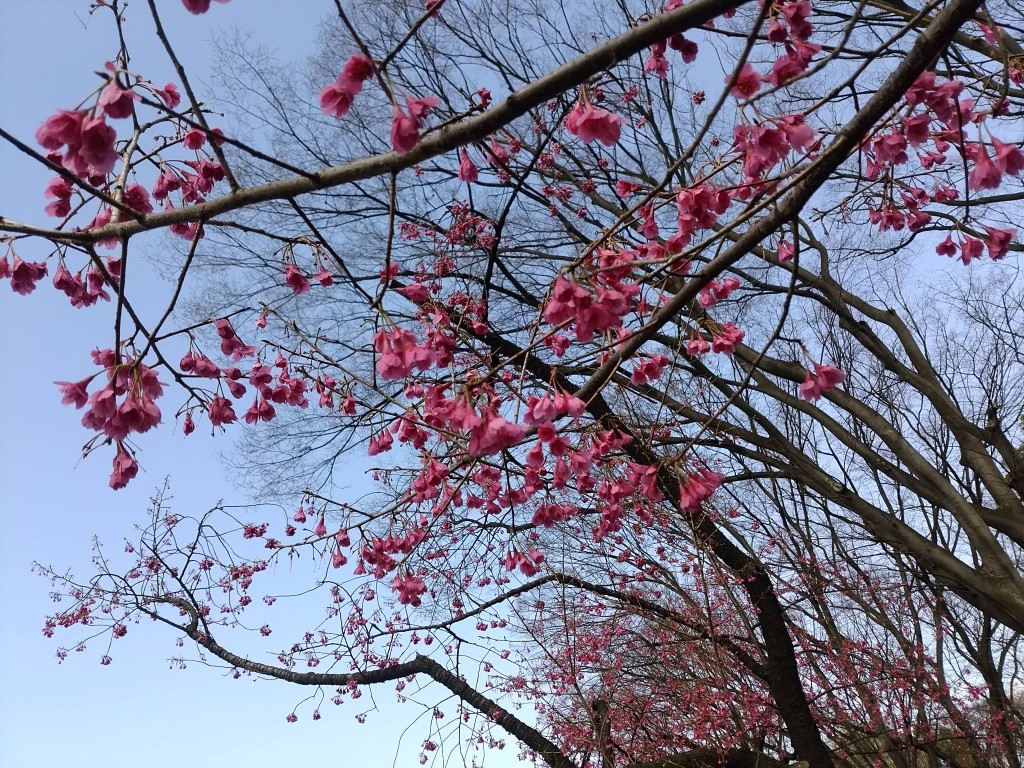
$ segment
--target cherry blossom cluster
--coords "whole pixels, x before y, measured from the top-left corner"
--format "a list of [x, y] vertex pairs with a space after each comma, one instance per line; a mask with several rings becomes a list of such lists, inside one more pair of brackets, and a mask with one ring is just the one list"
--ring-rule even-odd
[[137, 475], [138, 465], [123, 443], [130, 435], [144, 433], [160, 424], [162, 416], [155, 402], [163, 393], [164, 389], [154, 370], [139, 362], [128, 357], [119, 357], [114, 350], [94, 350], [92, 357], [94, 364], [104, 369], [106, 384], [89, 395], [88, 388], [99, 373], [78, 382], [58, 382], [64, 405], [73, 405], [78, 409], [88, 406], [82, 420], [83, 426], [98, 432], [110, 442], [116, 443], [117, 449], [109, 485], [115, 490], [123, 487]]

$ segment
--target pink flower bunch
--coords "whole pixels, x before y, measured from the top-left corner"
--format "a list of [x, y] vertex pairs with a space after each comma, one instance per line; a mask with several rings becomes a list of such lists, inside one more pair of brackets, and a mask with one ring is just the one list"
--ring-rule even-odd
[[113, 462], [113, 470], [108, 482], [112, 490], [118, 490], [126, 487], [129, 482], [137, 476], [139, 466], [136, 460], [127, 451], [121, 441], [117, 441], [117, 450]]
[[[211, 0], [181, 0], [186, 9], [190, 12], [197, 15], [205, 13], [211, 8]], [[216, 0], [220, 3], [226, 3], [230, 0]]]
[[190, 351], [183, 356], [179, 363], [179, 367], [182, 372], [189, 373], [201, 378], [208, 378], [215, 379], [220, 377], [221, 373], [220, 369], [214, 362], [204, 355]]
[[152, 193], [155, 200], [162, 201], [167, 199], [171, 192], [181, 189], [182, 185], [182, 178], [170, 168], [168, 167], [163, 169], [153, 186]]
[[[418, 527], [408, 532], [403, 536], [389, 536], [372, 540], [362, 546], [357, 567], [354, 572], [356, 576], [367, 573], [367, 567], [376, 579], [382, 579], [388, 573], [395, 569], [398, 565], [393, 556], [397, 554], [408, 555], [423, 541], [427, 538], [428, 533], [424, 527]], [[324, 536], [318, 532], [318, 536]]]
[[653, 355], [639, 361], [634, 364], [630, 379], [631, 383], [638, 386], [642, 386], [660, 379], [664, 370], [668, 363], [668, 358], [663, 355]]
[[407, 378], [414, 370], [427, 371], [437, 359], [437, 351], [428, 346], [419, 346], [415, 333], [396, 328], [389, 333], [380, 330], [374, 337], [374, 349], [379, 356], [377, 362], [377, 370], [383, 381], [393, 381]]
[[950, 234], [936, 247], [936, 252], [940, 255], [951, 257], [956, 257], [958, 250], [960, 253], [960, 260], [966, 266], [976, 259], [981, 257], [985, 248], [988, 248], [990, 258], [994, 260], [1000, 260], [1006, 255], [1016, 233], [1015, 229], [1002, 229], [985, 227], [986, 235], [980, 239], [963, 235], [958, 235], [958, 241], [954, 242]]
[[532, 519], [533, 525], [550, 528], [574, 517], [577, 513], [578, 509], [568, 504], [546, 503], [540, 505], [535, 512]]
[[469, 455], [477, 456], [492, 455], [497, 454], [517, 444], [525, 437], [526, 431], [524, 426], [517, 424], [512, 424], [494, 412], [488, 412], [482, 416], [481, 421], [471, 429], [468, 446]]
[[565, 120], [565, 127], [573, 135], [577, 137], [585, 144], [589, 144], [596, 140], [609, 147], [613, 146], [618, 143], [621, 135], [621, 125], [626, 121], [605, 110], [594, 107], [584, 91], [580, 99]]
[[845, 380], [845, 374], [833, 365], [822, 365], [814, 362], [812, 370], [806, 371], [805, 381], [799, 385], [798, 396], [809, 402], [816, 402], [824, 393], [834, 389]]
[[690, 243], [695, 232], [700, 229], [708, 229], [714, 227], [720, 216], [726, 212], [733, 202], [728, 191], [720, 190], [706, 182], [689, 189], [682, 190], [676, 194], [677, 217], [679, 232], [672, 242], [673, 252], [680, 251]]
[[458, 179], [463, 182], [470, 183], [475, 183], [478, 179], [478, 169], [469, 156], [468, 151], [464, 148], [462, 148], [460, 158], [461, 156], [458, 174]]
[[803, 42], [787, 43], [787, 53], [777, 58], [773, 64], [771, 72], [765, 77], [765, 81], [776, 87], [782, 87], [800, 76], [809, 66], [814, 57], [822, 51], [821, 46], [813, 43]]
[[666, 41], [659, 41], [653, 45], [650, 51], [650, 55], [644, 65], [644, 74], [653, 74], [662, 79], [667, 77], [669, 69], [668, 61], [665, 55], [667, 47]]
[[405, 154], [412, 150], [418, 142], [420, 137], [420, 129], [430, 111], [440, 103], [436, 97], [428, 97], [420, 99], [412, 99], [407, 96], [408, 115], [395, 103], [391, 131], [391, 140], [394, 150], [399, 154]]
[[[160, 423], [161, 413], [155, 402], [163, 393], [163, 385], [159, 382], [156, 372], [143, 364], [127, 359], [118, 365], [112, 350], [93, 352], [94, 362], [107, 369], [108, 385], [92, 394], [88, 401], [89, 407], [81, 420], [84, 427], [98, 431], [115, 441], [123, 440], [131, 433], [145, 433]], [[59, 382], [64, 398], [72, 397], [76, 407], [80, 408], [84, 405], [77, 385]]]
[[321, 91], [319, 98], [321, 109], [323, 114], [340, 118], [344, 117], [350, 109], [355, 97], [362, 89], [364, 81], [371, 77], [374, 72], [374, 66], [371, 60], [364, 56], [356, 54], [352, 56], [335, 82], [328, 85]]
[[71, 207], [70, 199], [73, 193], [73, 186], [61, 176], [50, 180], [44, 191], [44, 198], [54, 201], [45, 207], [45, 214], [59, 218], [63, 218], [69, 215]]
[[121, 88], [117, 81], [112, 79], [108, 86], [102, 92], [97, 103], [98, 107], [109, 117], [115, 119], [122, 119], [131, 117], [134, 113], [134, 102], [140, 98], [131, 90]]
[[400, 604], [418, 607], [421, 605], [421, 596], [427, 592], [426, 584], [420, 579], [411, 575], [402, 576], [396, 577], [392, 583], [392, 589], [398, 596], [398, 600]]
[[731, 277], [720, 281], [714, 281], [703, 288], [698, 295], [698, 304], [705, 309], [709, 309], [719, 302], [725, 300], [736, 290], [740, 287], [740, 280]]
[[207, 414], [211, 423], [215, 427], [222, 426], [233, 423], [238, 419], [233, 409], [233, 405], [229, 400], [222, 396], [216, 396], [207, 406]]
[[227, 318], [223, 318], [215, 322], [215, 327], [218, 335], [221, 340], [221, 351], [225, 356], [229, 356], [236, 362], [240, 361], [243, 357], [255, 357], [255, 347], [245, 345], [233, 329], [230, 322]]
[[1015, 146], [993, 139], [992, 143], [995, 151], [995, 160], [991, 157], [983, 144], [968, 144], [966, 148], [968, 157], [973, 161], [974, 167], [968, 179], [968, 189], [975, 190], [996, 189], [1000, 186], [1003, 174], [1018, 176], [1024, 169], [1024, 154]]
[[118, 283], [120, 276], [120, 258], [109, 257], [106, 262], [106, 277], [97, 266], [91, 266], [86, 273], [86, 278], [83, 282], [81, 272], [73, 274], [67, 270], [63, 263], [60, 263], [53, 279], [54, 287], [64, 293], [70, 300], [71, 305], [76, 308], [93, 306], [100, 299], [110, 301], [110, 296], [105, 289], [108, 276], [115, 287]]
[[560, 391], [556, 391], [553, 397], [546, 396], [542, 397], [531, 396], [528, 400], [524, 420], [528, 425], [539, 425], [551, 422], [566, 415], [577, 419], [585, 411], [586, 405], [583, 401], [574, 395], [569, 395]]
[[757, 125], [739, 125], [734, 128], [734, 138], [733, 147], [742, 154], [745, 179], [747, 183], [763, 178], [792, 151], [798, 152], [806, 150], [815, 143], [816, 135], [813, 129], [805, 123], [805, 118], [801, 115], [788, 115], [780, 119], [773, 125], [769, 123]]
[[577, 337], [579, 341], [587, 343], [593, 340], [595, 334], [600, 334], [622, 325], [622, 317], [630, 310], [631, 302], [628, 297], [619, 290], [599, 288], [596, 300], [587, 289], [560, 276], [556, 280], [551, 296], [543, 312], [544, 320], [553, 325], [558, 325], [570, 321], [574, 322]]
[[161, 99], [169, 110], [173, 110], [181, 103], [181, 97], [176, 85], [172, 83], [167, 83], [163, 89], [155, 90], [154, 88], [153, 93]]
[[510, 571], [519, 570], [525, 577], [532, 577], [538, 574], [541, 566], [545, 560], [544, 554], [534, 549], [530, 549], [528, 553], [523, 553], [513, 549], [509, 551], [505, 558], [504, 563], [505, 568]]
[[760, 90], [762, 83], [762, 78], [754, 69], [750, 63], [746, 63], [740, 71], [732, 88], [730, 91], [730, 95], [737, 99], [748, 99], [752, 97]]
[[86, 112], [79, 110], [61, 110], [43, 122], [36, 133], [36, 139], [40, 146], [50, 151], [55, 151], [67, 147], [60, 163], [78, 177], [104, 176], [112, 171], [119, 157], [115, 149], [116, 133], [101, 117], [90, 117]]
[[37, 283], [48, 274], [47, 265], [43, 262], [38, 263], [26, 262], [15, 255], [13, 265], [9, 263], [7, 257], [5, 256], [0, 259], [0, 279], [11, 279], [11, 289], [20, 295], [28, 295], [34, 291]]
[[[780, 11], [781, 20], [785, 21], [789, 28], [789, 34], [793, 39], [803, 41], [809, 39], [815, 27], [807, 21], [812, 12], [811, 4], [806, 0], [798, 0], [798, 2], [792, 2], [783, 6]], [[778, 19], [772, 23], [778, 23]]]
[[308, 292], [310, 289], [311, 283], [303, 273], [296, 265], [291, 263], [287, 265], [285, 272], [285, 284], [290, 287], [295, 295], [299, 295]]
[[722, 474], [705, 469], [699, 469], [686, 477], [680, 484], [680, 507], [684, 512], [693, 513], [700, 511], [702, 504], [713, 495], [720, 486], [724, 478]]
[[734, 352], [736, 347], [742, 342], [745, 336], [744, 332], [731, 323], [726, 323], [717, 330], [713, 337], [711, 343], [711, 352], [730, 355]]
[[193, 161], [187, 161], [186, 164], [195, 170], [195, 174], [184, 174], [181, 183], [181, 188], [183, 192], [183, 202], [187, 203], [202, 202], [205, 195], [211, 192], [216, 182], [223, 180], [225, 176], [223, 168], [217, 163], [203, 159]]
[[507, 171], [509, 166], [510, 154], [507, 149], [500, 144], [496, 139], [492, 138], [490, 143], [490, 147], [486, 155], [487, 163], [499, 171]]
[[941, 84], [937, 84], [937, 74], [930, 70], [921, 74], [915, 81], [908, 90], [905, 97], [908, 103], [912, 106], [924, 105], [936, 118], [950, 128], [957, 128], [961, 117], [957, 98], [964, 88], [964, 84], [956, 80], [948, 81]]
[[680, 53], [683, 62], [687, 64], [695, 62], [699, 49], [697, 43], [688, 39], [682, 34], [675, 34], [670, 37], [667, 42], [669, 48]]
[[[275, 378], [272, 368], [258, 361], [254, 364], [249, 377], [249, 381], [268, 407], [270, 401], [295, 407], [306, 408], [309, 404], [306, 394], [308, 388], [304, 379], [292, 378], [288, 372], [286, 362], [281, 357], [274, 365], [281, 370]], [[256, 404], [254, 406], [262, 419], [269, 421], [272, 416], [265, 417], [266, 407]], [[233, 369], [229, 369], [224, 375], [234, 375]]]
[[393, 446], [394, 440], [393, 435], [390, 431], [386, 430], [379, 433], [370, 439], [367, 449], [367, 456], [372, 457], [390, 451]]

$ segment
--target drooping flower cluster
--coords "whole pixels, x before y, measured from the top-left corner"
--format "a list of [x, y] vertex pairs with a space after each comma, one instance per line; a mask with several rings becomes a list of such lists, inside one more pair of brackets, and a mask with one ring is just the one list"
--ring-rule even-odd
[[804, 381], [799, 385], [799, 397], [810, 402], [816, 402], [824, 393], [834, 389], [845, 380], [845, 374], [833, 365], [822, 365], [815, 362], [813, 366], [813, 371], [808, 370]]
[[621, 134], [621, 126], [625, 121], [606, 110], [594, 107], [585, 90], [576, 105], [565, 119], [565, 127], [572, 135], [576, 136], [585, 144], [589, 144], [596, 140], [608, 147], [612, 147], [619, 142]]
[[139, 467], [122, 442], [132, 434], [146, 433], [161, 422], [161, 413], [155, 402], [163, 393], [163, 386], [152, 369], [127, 357], [118, 360], [113, 350], [95, 350], [92, 354], [93, 362], [104, 369], [106, 374], [106, 385], [89, 395], [88, 387], [99, 373], [78, 382], [57, 382], [65, 405], [73, 404], [78, 409], [88, 406], [82, 420], [83, 427], [97, 431], [118, 447], [109, 484], [116, 490], [124, 487], [137, 473]]
[[34, 291], [38, 282], [48, 274], [47, 265], [43, 262], [36, 263], [32, 262], [26, 262], [15, 256], [12, 265], [8, 260], [7, 256], [0, 257], [0, 279], [11, 279], [11, 290], [20, 295], [28, 295]]
[[420, 129], [431, 109], [437, 106], [440, 102], [436, 97], [429, 97], [416, 99], [406, 96], [408, 115], [397, 104], [393, 104], [393, 119], [391, 129], [391, 142], [394, 149], [398, 154], [405, 154], [411, 151], [420, 140]]
[[326, 115], [341, 118], [347, 114], [356, 96], [362, 89], [363, 83], [373, 75], [374, 69], [372, 61], [361, 55], [353, 55], [346, 64], [342, 72], [338, 77], [335, 83], [330, 84], [321, 91], [319, 99], [322, 112]]

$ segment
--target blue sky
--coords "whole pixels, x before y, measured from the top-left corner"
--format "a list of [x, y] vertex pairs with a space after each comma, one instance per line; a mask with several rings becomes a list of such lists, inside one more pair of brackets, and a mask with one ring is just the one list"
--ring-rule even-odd
[[[284, 717], [309, 692], [268, 681], [231, 681], [220, 672], [192, 664], [186, 671], [170, 670], [165, 659], [175, 653], [173, 636], [154, 627], [136, 626], [116, 645], [112, 666], [100, 667], [100, 647], [58, 665], [54, 655], [60, 638], [46, 641], [41, 634], [42, 619], [50, 608], [47, 582], [29, 572], [33, 560], [87, 574], [93, 534], [115, 554], [135, 523], [143, 522], [149, 495], [169, 475], [177, 511], [203, 511], [221, 499], [237, 502], [244, 500], [226, 479], [217, 451], [231, 447], [228, 439], [213, 440], [200, 429], [186, 441], [170, 421], [176, 406], [166, 397], [164, 427], [139, 438], [143, 471], [127, 489], [113, 494], [107, 486], [111, 457], [106, 451], [79, 462], [81, 446], [89, 436], [73, 409], [61, 406], [54, 380], [76, 380], [92, 371], [88, 350], [112, 344], [112, 306], [75, 310], [46, 281], [33, 295], [21, 298], [0, 283], [0, 388], [0, 467], [4, 476], [0, 489], [0, 651], [6, 667], [0, 702], [0, 765], [7, 767], [72, 764], [80, 768], [134, 766], [278, 766], [288, 761], [326, 759], [387, 765], [395, 761], [399, 736], [419, 712], [414, 706], [396, 707], [390, 689], [376, 695], [383, 708], [363, 726], [355, 725], [353, 702], [336, 711], [329, 704], [320, 723], [309, 722], [309, 708], [297, 724], [287, 724]], [[89, 20], [87, 0], [38, 0], [0, 3], [0, 125], [30, 144], [38, 124], [56, 109], [74, 107], [98, 82], [94, 73], [116, 52], [108, 13]], [[332, 5], [325, 1], [236, 0], [199, 18], [186, 13], [178, 0], [159, 0], [166, 28], [202, 99], [212, 52], [211, 33], [240, 28], [288, 60], [311, 51], [318, 23]], [[0, 148], [0, 213], [16, 220], [47, 224], [42, 193], [50, 174], [3, 143]], [[127, 28], [135, 70], [161, 84], [175, 80], [153, 33], [145, 2], [130, 3]], [[135, 264], [135, 287], [153, 298], [153, 311], [162, 306], [171, 287]], [[400, 764], [414, 764], [424, 732], [413, 727], [398, 756]], [[20, 243], [19, 254], [27, 260], [41, 260], [48, 254], [43, 245]]]

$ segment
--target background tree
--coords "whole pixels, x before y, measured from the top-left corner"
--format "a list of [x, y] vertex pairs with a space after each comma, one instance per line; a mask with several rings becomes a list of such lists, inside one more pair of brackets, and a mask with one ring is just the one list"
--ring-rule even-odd
[[[1020, 208], [1020, 10], [963, 0], [914, 8], [898, 4], [694, 2], [688, 5], [464, 3], [339, 6], [305, 78], [224, 40], [225, 104], [248, 119], [219, 131], [179, 65], [181, 88], [152, 86], [130, 71], [126, 38], [94, 103], [47, 118], [35, 138], [49, 156], [3, 133], [58, 174], [46, 191], [57, 228], [0, 220], [14, 258], [0, 269], [17, 293], [29, 293], [48, 270], [77, 307], [108, 297], [116, 309], [114, 346], [93, 354], [99, 374], [61, 389], [97, 435], [86, 451], [112, 446], [116, 489], [139, 470], [130, 437], [160, 424], [159, 400], [173, 379], [184, 433], [244, 420], [255, 426], [242, 457], [263, 499], [300, 498], [285, 518], [170, 512], [160, 496], [126, 570], [97, 553], [98, 574], [81, 582], [45, 567], [70, 603], [46, 623], [119, 638], [142, 616], [173, 626], [207, 662], [313, 687], [313, 703], [358, 696], [363, 686], [394, 682], [401, 697], [429, 678], [460, 700], [450, 726], [438, 708], [423, 759], [444, 739], [496, 740], [502, 731], [553, 767], [591, 765], [1020, 765], [1019, 632], [1024, 629], [1019, 282], [1012, 267], [982, 263], [1019, 251], [1011, 224]], [[131, 301], [132, 238], [162, 228], [177, 236], [174, 295], [155, 325]], [[350, 499], [341, 462], [360, 445], [374, 460], [375, 497]], [[280, 644], [271, 625], [286, 600], [312, 617], [308, 633]], [[23, 262], [16, 251], [27, 237], [53, 243], [52, 264]], [[198, 310], [171, 329], [188, 289]], [[158, 37], [175, 58], [151, 0]], [[120, 140], [111, 120], [132, 122]], [[536, 719], [513, 713], [533, 701]]]

